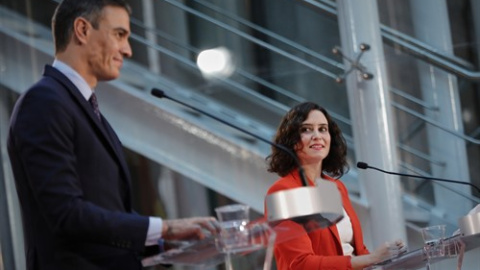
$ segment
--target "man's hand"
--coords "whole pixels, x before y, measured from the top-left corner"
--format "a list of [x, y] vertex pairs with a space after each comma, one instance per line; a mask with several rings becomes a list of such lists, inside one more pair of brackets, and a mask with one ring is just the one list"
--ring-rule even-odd
[[220, 227], [217, 221], [214, 217], [194, 217], [190, 218], [167, 220], [163, 220], [162, 238], [166, 240], [182, 240], [203, 239], [210, 235], [215, 235], [220, 231]]

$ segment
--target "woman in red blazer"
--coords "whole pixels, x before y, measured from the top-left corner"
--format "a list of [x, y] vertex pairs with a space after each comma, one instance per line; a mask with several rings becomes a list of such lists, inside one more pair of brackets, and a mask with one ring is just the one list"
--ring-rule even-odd
[[[343, 175], [345, 168], [347, 168], [346, 155], [347, 150], [345, 141], [339, 128], [329, 115], [325, 109], [312, 102], [306, 102], [298, 105], [290, 110], [283, 118], [275, 136], [275, 143], [282, 145], [295, 152], [304, 170], [310, 185], [315, 185], [315, 181], [330, 181], [336, 184], [341, 195], [345, 218], [335, 225], [325, 228], [303, 233], [295, 233], [296, 238], [286, 241], [279, 241], [275, 246], [275, 256], [278, 270], [296, 269], [361, 269], [382, 261], [390, 257], [392, 248], [398, 250], [403, 248], [403, 241], [396, 241], [391, 244], [385, 243], [372, 253], [365, 247], [360, 223], [349, 199], [347, 189], [341, 181], [330, 176], [339, 177]], [[266, 194], [302, 186], [296, 162], [287, 152], [272, 146], [272, 154], [267, 158], [270, 172], [274, 172], [282, 176], [270, 188]], [[292, 231], [305, 230], [301, 225], [287, 220], [282, 226], [287, 226]]]

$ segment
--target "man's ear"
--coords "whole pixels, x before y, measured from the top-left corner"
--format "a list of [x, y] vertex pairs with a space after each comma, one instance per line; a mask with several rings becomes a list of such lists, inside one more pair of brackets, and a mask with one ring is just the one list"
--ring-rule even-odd
[[78, 45], [81, 45], [86, 43], [88, 36], [92, 26], [91, 25], [85, 18], [79, 17], [74, 20], [72, 37]]

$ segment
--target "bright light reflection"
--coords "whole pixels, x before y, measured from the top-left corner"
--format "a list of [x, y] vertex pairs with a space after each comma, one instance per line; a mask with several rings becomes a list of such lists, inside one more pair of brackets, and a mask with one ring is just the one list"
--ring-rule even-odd
[[226, 77], [231, 75], [234, 70], [234, 66], [232, 62], [232, 58], [230, 53], [227, 49], [223, 47], [218, 48], [210, 49], [200, 52], [197, 58], [197, 65], [201, 71], [205, 76], [221, 76]]

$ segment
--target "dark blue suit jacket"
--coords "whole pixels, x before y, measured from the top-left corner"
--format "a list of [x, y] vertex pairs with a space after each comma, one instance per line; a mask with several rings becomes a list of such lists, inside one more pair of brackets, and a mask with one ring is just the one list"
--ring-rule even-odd
[[27, 270], [57, 269], [61, 270], [82, 269], [141, 269], [139, 254], [143, 251], [148, 227], [148, 218], [134, 213], [131, 204], [130, 176], [122, 151], [121, 143], [104, 117], [100, 122], [89, 104], [74, 85], [62, 73], [50, 66], [46, 66], [43, 78], [19, 98], [13, 112], [8, 141], [8, 148], [22, 210], [27, 264]]

